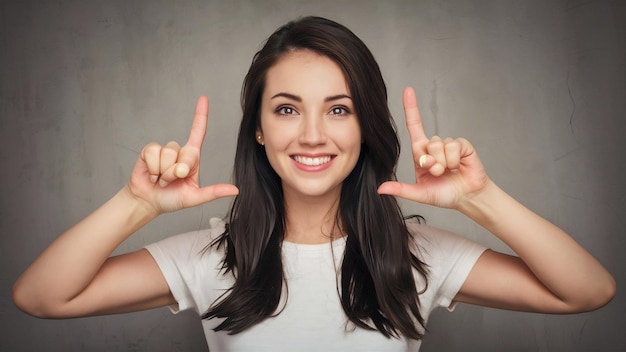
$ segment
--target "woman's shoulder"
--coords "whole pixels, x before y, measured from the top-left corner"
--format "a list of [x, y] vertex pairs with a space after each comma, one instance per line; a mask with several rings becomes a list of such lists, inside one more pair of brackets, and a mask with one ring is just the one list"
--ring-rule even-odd
[[462, 236], [446, 230], [429, 225], [423, 218], [410, 218], [404, 221], [413, 241], [420, 246], [427, 246], [431, 244], [443, 241], [454, 241], [463, 238]]
[[421, 282], [421, 277], [417, 276], [418, 289], [426, 289], [419, 300], [428, 307], [424, 308], [428, 311], [438, 306], [452, 308], [451, 303], [477, 260], [487, 247], [450, 231], [430, 226], [423, 222], [410, 220], [405, 223], [411, 235], [414, 254], [427, 265], [428, 275], [428, 284]]
[[405, 222], [411, 236], [413, 248], [415, 249], [419, 256], [426, 260], [427, 262], [437, 258], [449, 256], [456, 256], [463, 252], [472, 251], [482, 251], [485, 247], [465, 237], [450, 231], [428, 225], [423, 219], [416, 220], [414, 219], [409, 219]]

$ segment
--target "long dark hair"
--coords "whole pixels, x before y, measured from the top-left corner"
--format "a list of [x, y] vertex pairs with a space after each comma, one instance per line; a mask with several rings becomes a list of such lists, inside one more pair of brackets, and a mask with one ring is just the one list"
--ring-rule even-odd
[[234, 275], [235, 283], [227, 293], [204, 314], [203, 318], [226, 318], [214, 329], [236, 334], [280, 312], [281, 295], [287, 294], [281, 258], [281, 247], [285, 230], [285, 210], [281, 180], [270, 165], [263, 148], [254, 139], [260, 124], [260, 109], [267, 71], [287, 52], [303, 49], [310, 50], [334, 60], [342, 70], [350, 91], [364, 140], [357, 165], [343, 183], [336, 222], [347, 237], [341, 269], [340, 297], [343, 309], [349, 320], [361, 328], [379, 331], [386, 336], [420, 339], [423, 335], [417, 325], [425, 326], [419, 307], [419, 299], [414, 276], [414, 269], [426, 280], [427, 268], [411, 250], [412, 240], [395, 197], [377, 194], [377, 188], [382, 182], [395, 179], [395, 167], [401, 150], [394, 123], [387, 105], [386, 87], [375, 59], [363, 42], [347, 28], [335, 22], [320, 17], [305, 17], [282, 26], [270, 36], [261, 50], [256, 53], [244, 81], [241, 98], [243, 116], [238, 137], [234, 169], [234, 182], [240, 191], [233, 204], [227, 229], [212, 245], [225, 247], [223, 271]]

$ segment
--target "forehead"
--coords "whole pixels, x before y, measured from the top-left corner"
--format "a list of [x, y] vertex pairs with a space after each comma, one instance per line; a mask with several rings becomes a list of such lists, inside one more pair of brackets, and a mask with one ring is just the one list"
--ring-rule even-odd
[[344, 94], [349, 95], [349, 89], [342, 70], [332, 59], [309, 50], [296, 50], [285, 54], [267, 71], [264, 96], [272, 96], [278, 92], [287, 92], [303, 96], [309, 94], [320, 94], [327, 95]]

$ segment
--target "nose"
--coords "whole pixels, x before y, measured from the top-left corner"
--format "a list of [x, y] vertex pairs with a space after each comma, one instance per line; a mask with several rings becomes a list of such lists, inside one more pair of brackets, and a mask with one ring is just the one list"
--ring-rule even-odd
[[324, 116], [321, 114], [309, 114], [302, 119], [302, 123], [300, 137], [299, 139], [301, 144], [313, 146], [324, 144], [326, 141], [327, 136], [326, 133], [326, 127], [324, 121]]

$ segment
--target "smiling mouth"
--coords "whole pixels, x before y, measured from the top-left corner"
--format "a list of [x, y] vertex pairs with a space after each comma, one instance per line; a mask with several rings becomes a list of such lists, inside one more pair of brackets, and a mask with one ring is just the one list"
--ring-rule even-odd
[[332, 159], [331, 156], [314, 157], [294, 156], [291, 158], [297, 162], [297, 163], [308, 166], [317, 166], [322, 165], [328, 163]]

